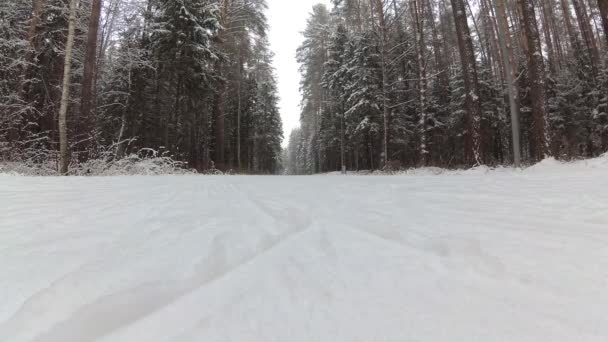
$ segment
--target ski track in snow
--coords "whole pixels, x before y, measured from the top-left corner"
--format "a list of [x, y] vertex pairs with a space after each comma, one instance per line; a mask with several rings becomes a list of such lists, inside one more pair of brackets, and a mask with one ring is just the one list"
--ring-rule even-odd
[[0, 178], [0, 342], [104, 342], [235, 341], [240, 342], [329, 341], [607, 341], [608, 333], [608, 168], [569, 168], [556, 166], [556, 172], [538, 171], [459, 175], [372, 177], [193, 177], [33, 178], [7, 176]]

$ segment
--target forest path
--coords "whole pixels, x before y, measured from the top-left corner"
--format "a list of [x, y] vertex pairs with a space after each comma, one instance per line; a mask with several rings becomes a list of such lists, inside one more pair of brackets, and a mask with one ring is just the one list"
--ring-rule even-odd
[[168, 177], [60, 178], [0, 177], [0, 270], [0, 341], [73, 342], [268, 341], [606, 341], [608, 334], [608, 179], [605, 168], [565, 169], [431, 176], [360, 177], [202, 177], [190, 176]]

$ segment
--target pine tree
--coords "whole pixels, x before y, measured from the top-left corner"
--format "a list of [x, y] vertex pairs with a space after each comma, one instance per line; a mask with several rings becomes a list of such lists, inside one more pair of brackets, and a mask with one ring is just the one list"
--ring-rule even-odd
[[[338, 24], [331, 37], [328, 49], [328, 60], [325, 65], [325, 71], [323, 77], [323, 86], [329, 90], [328, 98], [331, 105], [326, 112], [330, 114], [325, 116], [329, 122], [333, 127], [333, 139], [339, 139], [340, 155], [340, 169], [343, 173], [346, 172], [346, 147], [345, 120], [346, 104], [349, 96], [345, 88], [349, 81], [349, 71], [345, 62], [347, 55], [347, 46], [349, 42], [349, 37], [345, 26], [342, 23]], [[331, 145], [334, 143], [326, 141], [326, 145]]]

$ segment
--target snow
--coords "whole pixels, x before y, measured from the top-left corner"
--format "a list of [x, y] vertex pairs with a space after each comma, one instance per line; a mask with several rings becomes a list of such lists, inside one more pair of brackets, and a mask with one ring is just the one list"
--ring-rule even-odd
[[608, 157], [565, 165], [550, 159], [528, 170], [486, 169], [458, 172], [360, 177], [244, 177], [165, 176], [44, 178], [0, 176], [0, 341], [31, 342], [235, 341], [239, 342], [480, 341], [607, 341], [608, 335]]

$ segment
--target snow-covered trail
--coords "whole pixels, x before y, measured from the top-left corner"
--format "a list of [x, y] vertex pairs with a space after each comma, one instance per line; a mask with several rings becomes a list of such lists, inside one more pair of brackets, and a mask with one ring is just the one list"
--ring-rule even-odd
[[477, 341], [607, 341], [608, 330], [608, 168], [552, 168], [523, 172], [430, 176], [361, 177], [195, 177], [35, 178], [0, 176], [0, 341], [33, 342], [233, 341], [238, 342]]

